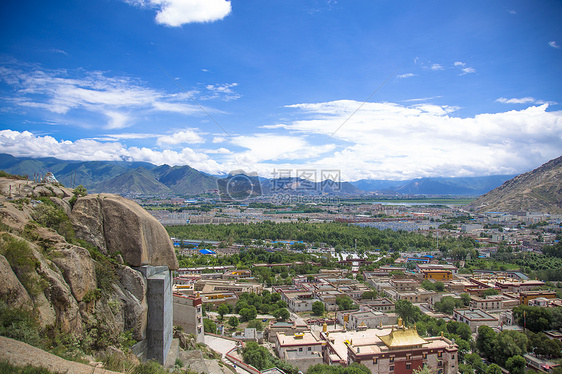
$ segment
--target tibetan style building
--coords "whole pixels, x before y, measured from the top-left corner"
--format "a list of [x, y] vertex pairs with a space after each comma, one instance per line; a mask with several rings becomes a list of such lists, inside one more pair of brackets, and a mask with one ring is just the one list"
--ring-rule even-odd
[[387, 374], [411, 374], [415, 370], [421, 368], [425, 365], [435, 370], [436, 374], [452, 374], [458, 371], [457, 345], [452, 341], [441, 336], [425, 338], [420, 337], [416, 329], [403, 326], [400, 319], [398, 325], [390, 327], [353, 331], [321, 333], [327, 342], [324, 352], [324, 362], [331, 365], [338, 365], [346, 366], [354, 362], [362, 364], [368, 367], [372, 373]]

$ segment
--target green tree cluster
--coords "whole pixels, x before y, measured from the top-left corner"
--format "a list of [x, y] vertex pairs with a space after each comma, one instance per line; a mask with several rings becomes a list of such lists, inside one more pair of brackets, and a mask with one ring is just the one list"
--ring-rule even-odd
[[323, 302], [319, 301], [315, 301], [312, 306], [312, 314], [316, 316], [323, 316], [325, 311], [325, 307]]
[[552, 329], [558, 329], [562, 328], [562, 308], [542, 308], [538, 306], [534, 306], [520, 305], [513, 309], [513, 314], [519, 326], [525, 327], [535, 333]]
[[274, 367], [277, 367], [288, 374], [297, 374], [298, 370], [289, 364], [281, 360], [274, 356], [264, 347], [255, 342], [247, 342], [242, 350], [242, 355], [244, 362], [255, 367], [260, 371]]
[[490, 361], [498, 364], [501, 366], [505, 366], [507, 361], [509, 358], [517, 355], [521, 356], [529, 350], [529, 340], [524, 333], [516, 331], [502, 331], [498, 334], [495, 333], [493, 329], [487, 326], [480, 326], [478, 329], [478, 335], [476, 341], [476, 347], [480, 353]]
[[425, 280], [421, 282], [421, 287], [429, 291], [443, 292], [445, 288], [444, 283], [440, 282], [432, 282], [428, 280]]
[[[309, 243], [316, 242], [324, 242], [332, 246], [340, 246], [344, 248], [354, 247], [357, 238], [357, 249], [390, 248], [396, 251], [402, 251], [410, 249], [426, 250], [435, 247], [434, 239], [418, 233], [401, 231], [381, 230], [371, 227], [364, 227], [337, 222], [311, 224], [306, 222], [290, 223], [275, 223], [271, 221], [265, 221], [260, 223], [242, 224], [200, 225], [168, 226], [166, 228], [171, 236], [179, 238], [217, 240], [222, 240], [226, 238], [232, 238], [235, 243], [250, 243], [253, 239], [268, 240], [289, 240], [304, 241]], [[453, 242], [457, 239], [443, 239], [443, 246], [454, 248]], [[458, 244], [459, 248], [467, 246], [473, 248], [478, 243], [463, 239], [467, 244]]]
[[340, 295], [336, 297], [336, 304], [337, 304], [340, 311], [352, 310], [357, 309], [357, 306], [349, 296], [345, 295]]
[[440, 301], [434, 303], [435, 310], [447, 314], [452, 315], [455, 308], [456, 309], [461, 308], [465, 306], [464, 301], [459, 298], [455, 298], [451, 296], [443, 296]]

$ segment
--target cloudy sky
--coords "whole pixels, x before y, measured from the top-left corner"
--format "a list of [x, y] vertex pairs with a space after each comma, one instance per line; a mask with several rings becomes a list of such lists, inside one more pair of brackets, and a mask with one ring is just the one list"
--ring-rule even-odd
[[0, 10], [0, 152], [21, 156], [85, 160], [133, 160], [172, 165], [188, 165], [214, 175], [238, 169], [257, 172], [268, 178], [289, 170], [341, 170], [344, 180], [469, 176], [522, 173], [562, 154], [562, 3], [558, 0], [529, 1], [247, 0], [60, 0], [3, 1]]

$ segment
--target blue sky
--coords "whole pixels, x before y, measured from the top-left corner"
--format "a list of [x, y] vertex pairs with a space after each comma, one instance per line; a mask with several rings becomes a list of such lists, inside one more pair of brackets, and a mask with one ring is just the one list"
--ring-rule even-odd
[[522, 173], [562, 154], [562, 3], [558, 1], [514, 1], [244, 0], [108, 0], [86, 1], [49, 1], [2, 2], [0, 16], [0, 151], [18, 156], [87, 160], [133, 160], [172, 165], [188, 165], [215, 175], [240, 168], [267, 177], [302, 169], [341, 170], [344, 180], [469, 176]]

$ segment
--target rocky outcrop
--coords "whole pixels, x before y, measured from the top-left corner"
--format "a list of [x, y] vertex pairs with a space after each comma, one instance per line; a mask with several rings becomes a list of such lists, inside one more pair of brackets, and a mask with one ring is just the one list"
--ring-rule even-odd
[[515, 211], [538, 212], [554, 214], [562, 214], [562, 156], [548, 162], [536, 169], [518, 176], [506, 182], [499, 187], [479, 197], [470, 204], [467, 208], [482, 212], [485, 211], [497, 211], [506, 212]]
[[31, 304], [31, 299], [23, 285], [22, 285], [13, 271], [10, 265], [4, 256], [0, 255], [0, 299], [5, 300], [10, 304], [16, 307], [20, 308], [24, 307], [29, 308]]
[[[11, 307], [33, 310], [41, 328], [68, 336], [72, 335], [95, 348], [100, 344], [118, 344], [124, 332], [131, 331], [135, 340], [147, 339], [148, 312], [147, 297], [147, 282], [141, 273], [129, 266], [154, 265], [165, 265], [172, 269], [179, 268], [172, 244], [163, 226], [137, 204], [116, 195], [97, 195], [78, 198], [72, 209], [69, 203], [71, 191], [62, 187], [46, 184], [36, 184], [26, 181], [0, 178], [0, 301]], [[45, 204], [57, 206], [48, 208], [60, 215], [58, 222], [45, 220], [47, 228], [38, 223], [41, 212], [46, 213]], [[25, 254], [4, 256], [9, 246], [25, 248]], [[95, 248], [78, 246], [74, 236], [85, 240]], [[70, 219], [74, 232], [70, 228], [66, 215]], [[37, 201], [38, 196], [51, 200]]]
[[72, 245], [66, 248], [53, 251], [53, 261], [61, 271], [66, 282], [70, 287], [73, 296], [78, 302], [82, 301], [87, 292], [96, 289], [97, 285], [95, 270], [95, 265], [89, 253], [86, 249]]
[[175, 271], [179, 267], [171, 241], [164, 227], [152, 216], [136, 203], [116, 195], [102, 194], [83, 197], [78, 199], [73, 208], [71, 217], [77, 236], [89, 242], [109, 254], [120, 253], [128, 266], [156, 265], [164, 265]]
[[37, 269], [37, 273], [41, 279], [45, 280], [48, 285], [44, 291], [46, 298], [54, 308], [56, 312], [57, 321], [57, 325], [63, 333], [70, 333], [80, 335], [83, 333], [82, 318], [79, 308], [78, 302], [73, 295], [70, 287], [63, 276], [59, 268], [50, 266], [51, 262], [44, 258], [38, 251], [34, 250], [33, 254], [39, 262]]

